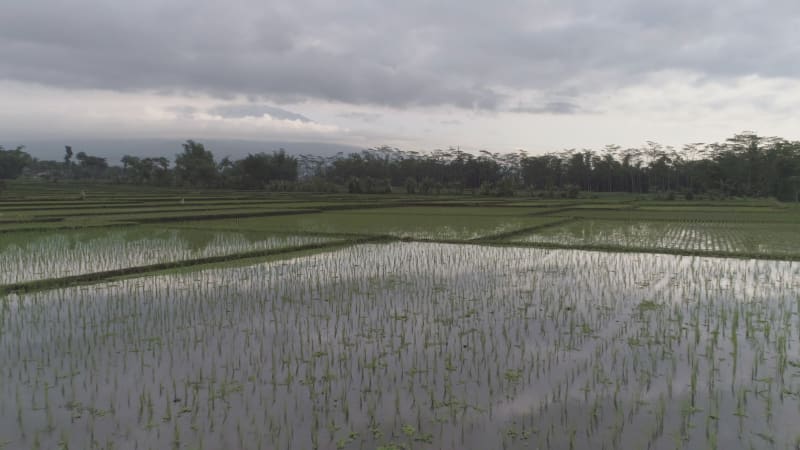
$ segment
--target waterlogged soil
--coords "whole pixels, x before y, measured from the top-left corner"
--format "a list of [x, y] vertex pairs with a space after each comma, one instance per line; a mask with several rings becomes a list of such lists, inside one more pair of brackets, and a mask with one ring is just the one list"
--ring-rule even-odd
[[326, 237], [293, 235], [258, 232], [234, 232], [170, 229], [139, 226], [98, 230], [71, 231], [57, 232], [9, 233], [0, 236], [0, 285], [99, 272], [175, 261], [179, 261], [263, 250], [269, 250], [334, 241]]
[[719, 259], [683, 256], [411, 243], [354, 246], [335, 252], [238, 268], [225, 268], [5, 297], [0, 312], [0, 440], [10, 448], [143, 448], [344, 449], [713, 448], [728, 449], [795, 448], [800, 435], [796, 425], [800, 419], [800, 263]]

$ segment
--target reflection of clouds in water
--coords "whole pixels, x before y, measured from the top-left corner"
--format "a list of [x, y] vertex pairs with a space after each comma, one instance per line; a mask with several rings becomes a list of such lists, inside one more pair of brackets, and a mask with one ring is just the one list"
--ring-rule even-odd
[[[647, 316], [636, 308], [642, 301], [654, 301], [660, 312], [676, 308], [686, 311], [684, 322], [671, 322], [667, 325], [674, 338], [685, 332], [692, 310], [698, 313], [703, 323], [724, 321], [716, 309], [708, 309], [708, 305], [725, 309], [730, 322], [731, 309], [742, 308], [741, 304], [763, 304], [765, 308], [779, 309], [782, 301], [792, 302], [800, 279], [800, 265], [794, 262], [663, 256], [675, 263], [657, 280], [642, 288], [637, 299], [632, 298], [614, 313], [616, 319], [609, 327], [596, 333], [580, 347], [569, 350], [544, 379], [538, 379], [515, 392], [511, 399], [500, 402], [494, 410], [497, 417], [510, 419], [540, 413], [543, 406], [550, 405], [558, 392], [579, 404], [587, 395], [583, 388], [587, 383], [593, 386], [592, 398], [598, 397], [606, 401], [619, 395], [619, 401], [628, 404], [637, 400], [652, 405], [662, 397], [668, 397], [673, 410], [678, 397], [688, 395], [693, 371], [686, 361], [686, 354], [693, 354], [702, 366], [697, 397], [705, 408], [709, 401], [704, 395], [710, 375], [715, 378], [715, 384], [720, 392], [728, 393], [751, 388], [753, 368], [764, 349], [757, 345], [753, 348], [742, 344], [738, 354], [736, 371], [733, 370], [731, 331], [716, 344], [717, 366], [722, 368], [711, 374], [706, 347], [718, 330], [704, 325], [699, 330], [700, 343], [692, 347], [692, 339], [685, 337], [682, 342], [666, 349], [672, 357], [659, 354], [664, 343], [656, 341], [654, 350], [639, 341], [663, 338], [650, 333], [664, 326], [665, 316]], [[565, 385], [565, 381], [582, 367], [602, 367], [603, 373], [614, 374], [611, 350], [616, 348], [627, 357], [637, 352], [643, 363], [653, 356], [658, 360], [657, 372], [650, 374], [653, 382], [645, 387], [635, 377], [619, 392], [595, 386], [592, 370], [586, 370]], [[744, 330], [740, 327], [736, 332], [741, 342], [747, 342]], [[576, 405], [577, 410], [585, 410], [586, 406]], [[649, 371], [646, 364], [641, 372]]]
[[[102, 420], [138, 424], [136, 397], [145, 389], [157, 400], [160, 384], [171, 394], [171, 381], [201, 383], [197, 430], [209, 430], [209, 417], [217, 421], [214, 435], [200, 431], [209, 446], [223, 445], [215, 439], [235, 439], [237, 423], [254, 436], [262, 436], [264, 423], [295, 434], [293, 446], [282, 433], [273, 448], [310, 447], [311, 417], [318, 415], [321, 423], [335, 423], [369, 440], [372, 418], [386, 436], [402, 436], [404, 423], [432, 433], [433, 448], [500, 448], [509, 427], [523, 425], [540, 430], [524, 447], [545, 446], [541, 439], [547, 429], [556, 430], [551, 447], [567, 448], [567, 429], [577, 430], [577, 448], [611, 447], [614, 391], [627, 415], [636, 406], [625, 427], [627, 449], [647, 438], [659, 400], [667, 397], [667, 422], [673, 431], [691, 380], [690, 351], [699, 368], [698, 405], [709, 404], [708, 377], [713, 376], [723, 407], [731, 404], [730, 387], [750, 386], [753, 355], [766, 354], [764, 374], [774, 373], [774, 345], [759, 332], [750, 339], [741, 338], [736, 378], [733, 374], [729, 334], [734, 308], [754, 314], [754, 322], [773, 316], [788, 318], [796, 330], [797, 315], [785, 315], [794, 306], [800, 274], [797, 263], [703, 258], [663, 255], [413, 243], [363, 244], [329, 252], [240, 267], [223, 267], [10, 297], [10, 330], [26, 330], [0, 336], [0, 359], [10, 364], [0, 375], [22, 373], [38, 363], [48, 380], [63, 368], [91, 361], [103, 370], [82, 370], [74, 382], [76, 398], [104, 406], [113, 398], [117, 410]], [[129, 438], [155, 446], [169, 445], [168, 434], [134, 424]], [[243, 386], [213, 409], [205, 397], [213, 371], [217, 393], [224, 386]], [[707, 348], [724, 309], [727, 317], [713, 360]], [[0, 383], [0, 403], [13, 405], [16, 400], [12, 383]], [[602, 405], [597, 434], [591, 434], [589, 412], [595, 403]], [[14, 418], [0, 421], [0, 434], [14, 437], [18, 432]], [[127, 406], [127, 389], [105, 390], [113, 379], [134, 389], [132, 406]], [[57, 427], [72, 426], [68, 412], [58, 408], [53, 419]], [[700, 426], [686, 446], [702, 447], [705, 439]], [[797, 418], [797, 412], [776, 400], [775, 411]], [[32, 385], [18, 384], [25, 403], [32, 397]], [[41, 360], [9, 357], [21, 348]], [[53, 404], [65, 404], [59, 389], [51, 390]], [[763, 420], [754, 413], [746, 424], [761, 427]], [[654, 448], [673, 443], [670, 430]], [[189, 435], [188, 421], [177, 421], [182, 435]], [[34, 421], [42, 412], [27, 408], [24, 413]], [[753, 412], [762, 406], [760, 397], [749, 400]], [[88, 338], [93, 344], [76, 352], [68, 346], [83, 345]], [[737, 419], [721, 414], [720, 427]], [[228, 404], [230, 417], [223, 422], [223, 404]], [[777, 442], [790, 439], [776, 428]], [[341, 401], [348, 401], [349, 419], [344, 415]], [[699, 342], [695, 343], [695, 323], [699, 324]], [[83, 439], [80, 427], [70, 437]], [[366, 449], [383, 444], [367, 440]], [[666, 379], [672, 377], [671, 399]]]

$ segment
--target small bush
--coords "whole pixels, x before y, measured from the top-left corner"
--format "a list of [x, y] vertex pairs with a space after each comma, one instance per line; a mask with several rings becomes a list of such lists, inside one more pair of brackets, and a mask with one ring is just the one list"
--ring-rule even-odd
[[435, 183], [433, 179], [426, 177], [422, 181], [419, 185], [419, 192], [423, 194], [429, 194], [434, 193], [436, 183]]
[[407, 195], [408, 194], [415, 194], [417, 190], [418, 186], [416, 179], [412, 177], [408, 177], [405, 182], [405, 187]]
[[361, 190], [361, 183], [360, 183], [358, 178], [354, 177], [352, 177], [348, 180], [347, 185], [348, 193], [354, 194], [363, 192]]
[[563, 195], [563, 197], [571, 199], [575, 199], [578, 198], [580, 191], [579, 187], [576, 185], [568, 185]]

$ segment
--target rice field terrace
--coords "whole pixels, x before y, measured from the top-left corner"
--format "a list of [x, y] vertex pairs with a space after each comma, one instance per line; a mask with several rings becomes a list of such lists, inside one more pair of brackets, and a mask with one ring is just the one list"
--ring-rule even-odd
[[76, 197], [75, 186], [11, 189], [0, 200], [0, 449], [530, 449], [800, 449], [800, 267], [800, 207], [764, 200], [674, 202], [627, 196], [575, 199], [543, 199], [386, 195], [358, 196], [164, 190], [141, 191], [110, 186]]

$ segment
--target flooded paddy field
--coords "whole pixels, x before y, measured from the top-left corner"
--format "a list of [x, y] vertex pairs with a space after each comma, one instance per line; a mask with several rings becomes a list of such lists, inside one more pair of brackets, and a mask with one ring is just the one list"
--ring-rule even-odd
[[797, 449], [800, 441], [800, 308], [800, 208], [770, 201], [670, 202], [634, 198], [558, 199], [378, 195], [368, 196], [165, 191], [139, 192], [110, 187], [82, 198], [82, 191], [15, 191], [0, 206], [0, 449], [467, 449]]
[[[279, 232], [287, 232], [345, 234], [370, 236], [381, 235], [404, 239], [464, 241], [491, 237], [521, 230], [532, 229], [560, 222], [563, 218], [541, 215], [532, 215], [529, 209], [493, 207], [489, 208], [470, 208], [448, 207], [444, 208], [424, 207], [396, 207], [392, 208], [361, 209], [345, 211], [335, 211], [313, 214], [300, 214], [275, 217], [262, 217], [220, 220], [209, 220], [202, 223], [203, 227], [231, 230], [269, 230]], [[191, 227], [197, 226], [197, 222], [189, 222], [185, 225]]]
[[330, 242], [335, 239], [329, 237], [259, 232], [227, 232], [223, 231], [134, 226], [92, 230], [78, 230], [0, 234], [0, 285], [109, 271], [134, 267], [264, 250], [271, 250]]
[[216, 449], [432, 449], [541, 448], [576, 449], [649, 448], [792, 449], [800, 443], [800, 315], [800, 264], [790, 261], [737, 259], [674, 255], [411, 242], [362, 245], [243, 267], [222, 267], [2, 296], [0, 302], [0, 442], [8, 448]]
[[557, 227], [547, 227], [511, 238], [507, 241], [519, 244], [553, 244], [566, 246], [587, 247], [597, 246], [606, 248], [635, 249], [641, 251], [669, 251], [724, 254], [776, 257], [800, 257], [800, 223], [773, 223], [767, 224], [726, 222], [728, 223], [700, 222], [631, 221], [583, 219], [561, 224]]

